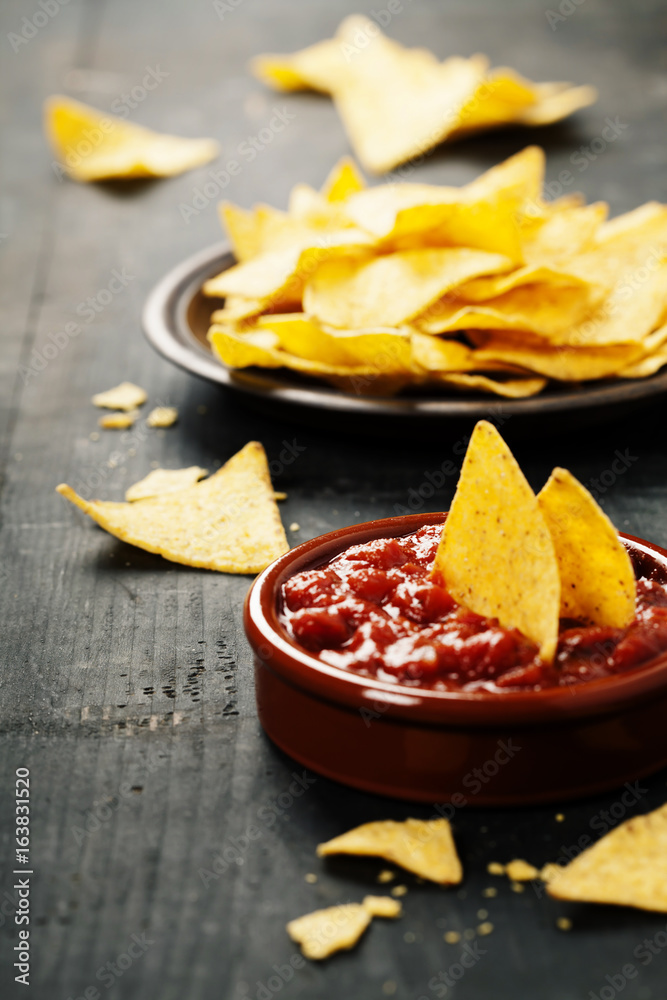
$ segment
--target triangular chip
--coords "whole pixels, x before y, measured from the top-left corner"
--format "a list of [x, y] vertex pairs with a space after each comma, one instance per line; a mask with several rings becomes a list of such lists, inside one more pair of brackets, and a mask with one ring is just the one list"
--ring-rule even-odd
[[556, 467], [547, 483], [536, 497], [552, 537], [558, 562], [561, 585], [561, 617], [582, 619], [596, 625], [620, 628], [627, 626], [635, 616], [636, 585], [632, 562], [613, 525], [585, 487], [567, 470]]
[[539, 645], [542, 658], [547, 662], [553, 661], [558, 637], [560, 586], [554, 544], [535, 496], [513, 455], [494, 426], [481, 420], [475, 427], [465, 457], [459, 481], [436, 555], [433, 571], [457, 602], [483, 616], [497, 619], [504, 628], [515, 628]]
[[103, 528], [123, 541], [181, 564], [231, 573], [258, 573], [289, 548], [275, 500], [264, 449], [258, 442], [250, 442], [211, 477], [186, 489], [128, 503], [83, 500], [67, 485], [58, 485], [57, 490], [91, 517]]
[[667, 804], [654, 811], [623, 822], [561, 869], [551, 866], [542, 874], [550, 879], [547, 884], [548, 893], [557, 899], [631, 906], [652, 911], [667, 912]]
[[361, 903], [347, 903], [312, 912], [289, 922], [286, 929], [291, 939], [300, 945], [304, 956], [312, 960], [321, 960], [340, 950], [352, 949], [369, 925], [372, 918], [372, 911]]
[[343, 853], [355, 855], [380, 857], [398, 865], [420, 877], [442, 884], [456, 884], [462, 880], [462, 870], [448, 820], [439, 818], [431, 820], [408, 819], [403, 822], [389, 820], [366, 823], [318, 846], [317, 855], [324, 856]]
[[173, 492], [188, 488], [207, 475], [207, 470], [196, 466], [182, 469], [155, 469], [142, 479], [128, 488], [125, 494], [125, 501], [132, 502]]
[[330, 172], [321, 190], [321, 194], [331, 203], [345, 202], [353, 194], [365, 189], [366, 185], [353, 160], [348, 157], [342, 157]]
[[92, 397], [92, 403], [98, 407], [116, 410], [131, 411], [145, 402], [148, 396], [144, 389], [129, 382], [124, 382], [111, 389], [98, 393]]
[[65, 97], [53, 96], [45, 103], [45, 126], [47, 134], [62, 169], [75, 179], [81, 181], [153, 176], [171, 176], [210, 162], [220, 153], [218, 143], [211, 139], [190, 139], [161, 134]]

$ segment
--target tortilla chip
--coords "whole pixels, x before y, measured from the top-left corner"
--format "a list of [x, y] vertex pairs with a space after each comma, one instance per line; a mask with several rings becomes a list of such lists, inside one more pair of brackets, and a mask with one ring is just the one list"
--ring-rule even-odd
[[154, 428], [167, 428], [172, 426], [178, 419], [178, 411], [176, 407], [158, 406], [153, 409], [148, 415], [146, 421], [148, 426]]
[[359, 940], [371, 922], [372, 914], [369, 908], [359, 903], [347, 903], [318, 910], [291, 921], [285, 926], [290, 938], [301, 946], [302, 954], [307, 958], [313, 960], [321, 960], [340, 950], [350, 950]]
[[45, 129], [60, 165], [75, 180], [83, 181], [154, 176], [172, 176], [209, 162], [219, 155], [219, 144], [211, 139], [190, 139], [161, 134], [62, 96], [53, 96], [45, 102]]
[[134, 424], [139, 415], [137, 409], [129, 412], [122, 412], [109, 414], [99, 418], [97, 425], [105, 429], [128, 429]]
[[596, 88], [588, 85], [573, 87], [567, 84], [562, 84], [562, 89], [558, 92], [553, 92], [554, 84], [534, 84], [537, 99], [536, 103], [518, 113], [515, 120], [519, 124], [530, 126], [542, 126], [554, 123], [568, 117], [577, 111], [596, 102], [598, 98], [598, 92]]
[[394, 328], [346, 331], [323, 328], [305, 314], [285, 314], [259, 318], [258, 329], [270, 330], [276, 334], [281, 349], [299, 357], [332, 365], [353, 367], [366, 366], [385, 372], [410, 371], [412, 367], [412, 355], [409, 331]]
[[370, 895], [363, 898], [362, 904], [373, 917], [378, 917], [390, 919], [394, 919], [402, 916], [402, 904], [396, 899], [386, 896], [378, 896]]
[[494, 426], [484, 420], [475, 425], [464, 461], [459, 481], [434, 562], [433, 575], [441, 580], [457, 602], [480, 615], [497, 619], [504, 628], [516, 629], [539, 645], [542, 659], [549, 663], [553, 660], [558, 638], [560, 587], [554, 544], [535, 496], [511, 452]]
[[463, 248], [429, 248], [406, 251], [369, 259], [339, 258], [322, 262], [305, 287], [303, 301], [304, 310], [330, 326], [346, 329], [366, 328], [376, 326], [399, 326], [423, 311], [446, 292], [472, 277], [506, 270], [511, 267], [511, 261], [502, 255]]
[[144, 389], [129, 382], [124, 382], [113, 388], [92, 396], [92, 403], [96, 406], [108, 409], [130, 411], [143, 404], [148, 397]]
[[536, 498], [552, 537], [558, 563], [561, 588], [560, 617], [580, 619], [597, 625], [623, 629], [635, 616], [636, 584], [632, 562], [612, 523], [582, 484], [568, 470], [556, 468]]
[[279, 349], [279, 338], [267, 330], [240, 334], [225, 328], [212, 326], [207, 334], [215, 355], [226, 365], [231, 368], [243, 368], [253, 366], [272, 368], [285, 367], [305, 374], [324, 376], [355, 376], [373, 379], [381, 372], [379, 368], [369, 365], [351, 365], [335, 364], [304, 358]]
[[366, 823], [317, 847], [317, 856], [326, 856], [340, 853], [380, 857], [398, 865], [420, 877], [442, 884], [456, 884], [462, 880], [462, 870], [453, 839], [449, 822], [443, 818], [431, 820], [408, 819], [402, 822], [388, 820]]
[[492, 378], [486, 375], [478, 374], [452, 373], [443, 373], [432, 376], [442, 383], [454, 386], [462, 390], [486, 392], [503, 397], [513, 399], [530, 397], [539, 394], [547, 384], [547, 380], [543, 378]]
[[84, 500], [64, 483], [56, 489], [96, 521], [103, 528], [123, 541], [178, 563], [222, 572], [256, 574], [289, 549], [273, 493], [264, 448], [257, 442], [250, 442], [209, 478], [185, 489], [127, 503]]
[[585, 850], [559, 871], [552, 870], [544, 873], [550, 876], [547, 886], [548, 894], [557, 899], [630, 906], [663, 913], [667, 912], [667, 804], [654, 811], [628, 820], [613, 829], [592, 846]]
[[333, 168], [325, 181], [321, 192], [328, 202], [333, 203], [345, 202], [352, 195], [365, 189], [366, 185], [353, 160], [348, 157], [342, 157]]
[[125, 501], [132, 502], [188, 488], [207, 475], [208, 470], [195, 466], [174, 470], [164, 469], [155, 469], [141, 480], [135, 483], [126, 490]]
[[553, 347], [549, 344], [523, 341], [518, 334], [478, 331], [471, 335], [478, 348], [474, 353], [474, 362], [477, 367], [484, 367], [486, 363], [499, 362], [522, 367], [550, 378], [562, 381], [577, 381], [603, 378], [617, 373], [622, 375], [622, 370], [641, 354], [643, 348], [637, 344], [624, 344], [584, 347]]

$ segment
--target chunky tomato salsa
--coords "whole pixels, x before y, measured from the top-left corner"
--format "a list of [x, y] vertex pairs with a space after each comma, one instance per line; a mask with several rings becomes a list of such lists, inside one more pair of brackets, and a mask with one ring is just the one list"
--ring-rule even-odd
[[557, 655], [552, 666], [540, 660], [537, 646], [517, 631], [501, 627], [499, 623], [466, 610], [429, 577], [443, 526], [434, 524], [404, 537], [379, 539], [351, 547], [321, 567], [299, 573], [283, 584], [281, 618], [292, 638], [325, 663], [386, 681], [441, 690], [492, 690], [538, 689], [583, 682], [632, 670], [667, 649], [667, 587], [653, 567], [634, 567], [638, 578], [635, 620], [626, 628], [591, 627], [584, 622], [561, 619]]

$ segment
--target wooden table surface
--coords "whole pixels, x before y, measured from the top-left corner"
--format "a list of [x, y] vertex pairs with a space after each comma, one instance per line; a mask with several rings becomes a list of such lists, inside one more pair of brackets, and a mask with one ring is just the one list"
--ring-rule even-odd
[[[149, 289], [172, 265], [220, 238], [215, 203], [224, 196], [246, 207], [259, 200], [282, 207], [297, 180], [317, 185], [348, 146], [333, 107], [325, 97], [268, 93], [246, 70], [248, 58], [261, 51], [289, 51], [329, 35], [354, 2], [242, 0], [216, 5], [206, 0], [47, 0], [42, 4], [2, 0], [2, 188], [0, 192], [2, 525], [0, 548], [2, 655], [0, 702], [1, 941], [3, 997], [110, 997], [182, 1000], [433, 998], [563, 1000], [588, 997], [665, 998], [665, 950], [640, 950], [665, 929], [666, 915], [556, 903], [496, 879], [497, 897], [483, 898], [487, 862], [522, 856], [540, 865], [626, 817], [664, 802], [667, 775], [658, 774], [621, 799], [621, 792], [548, 808], [459, 810], [454, 829], [467, 876], [459, 893], [406, 878], [405, 916], [398, 922], [377, 921], [358, 948], [324, 964], [300, 963], [283, 927], [290, 917], [371, 891], [380, 864], [359, 859], [323, 864], [313, 856], [316, 843], [370, 818], [429, 816], [434, 810], [361, 795], [319, 777], [296, 796], [293, 776], [304, 771], [270, 745], [258, 723], [241, 609], [250, 580], [180, 567], [118, 542], [88, 521], [53, 491], [61, 480], [113, 500], [155, 464], [214, 468], [251, 439], [260, 439], [274, 460], [289, 443], [297, 455], [274, 480], [289, 495], [281, 510], [293, 543], [359, 520], [393, 514], [432, 469], [457, 453], [454, 431], [414, 441], [365, 439], [363, 425], [352, 435], [262, 416], [159, 359], [142, 337], [138, 316]], [[667, 201], [665, 4], [649, 0], [553, 0], [550, 16], [546, 0], [405, 0], [386, 30], [406, 44], [430, 46], [441, 57], [480, 51], [533, 77], [597, 84], [601, 100], [566, 124], [538, 132], [503, 131], [439, 150], [417, 168], [423, 181], [460, 184], [532, 140], [545, 145], [553, 194], [565, 169], [572, 179], [564, 187], [609, 201], [613, 215], [651, 199]], [[514, 417], [502, 429], [535, 487], [557, 463], [600, 490], [605, 508], [619, 528], [667, 546], [664, 401], [629, 416], [575, 433], [554, 427], [535, 440]], [[182, 135], [217, 137], [224, 149], [218, 162], [174, 179], [126, 185], [81, 185], [57, 177], [41, 131], [41, 101], [59, 91], [117, 112], [149, 72], [157, 83], [128, 112], [130, 120]], [[32, 803], [31, 987], [14, 983], [13, 788], [18, 767], [30, 768]], [[178, 405], [181, 419], [173, 429], [95, 433], [98, 415], [89, 397], [127, 378], [147, 388], [151, 401]], [[444, 943], [444, 931], [476, 928], [484, 908], [495, 931], [470, 943], [476, 959], [457, 981], [462, 946]], [[220, 174], [194, 215], [182, 209], [230, 158], [243, 167], [227, 184]], [[451, 479], [423, 509], [447, 509], [455, 484]], [[612, 120], [617, 135], [602, 151], [595, 140]], [[286, 119], [282, 131], [263, 132], [277, 108]], [[628, 458], [622, 475], [609, 472], [618, 451]], [[60, 333], [73, 320], [83, 329], [67, 342]], [[104, 291], [118, 272], [125, 280], [111, 297]], [[218, 857], [228, 858], [225, 872], [208, 877]], [[568, 934], [555, 925], [564, 915], [574, 922]], [[245, 832], [255, 824], [262, 834], [250, 843]], [[637, 974], [621, 983], [628, 962]], [[248, 140], [261, 134], [254, 157]]]

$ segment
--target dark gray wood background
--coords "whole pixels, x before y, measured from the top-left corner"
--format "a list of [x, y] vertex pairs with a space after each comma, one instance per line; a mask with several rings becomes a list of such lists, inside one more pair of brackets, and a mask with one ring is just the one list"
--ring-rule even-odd
[[[319, 778], [298, 798], [288, 791], [299, 768], [266, 741], [256, 718], [250, 655], [242, 631], [241, 608], [250, 580], [178, 567], [113, 540], [53, 493], [61, 480], [113, 500], [152, 466], [218, 465], [250, 439], [260, 439], [272, 460], [291, 442], [300, 453], [274, 480], [290, 496], [281, 508], [294, 542], [352, 522], [391, 514], [453, 451], [461, 433], [441, 429], [427, 440], [377, 440], [326, 430], [257, 415], [220, 391], [172, 368], [153, 353], [139, 331], [140, 308], [150, 288], [170, 266], [220, 238], [214, 197], [186, 225], [180, 208], [231, 158], [243, 166], [221, 194], [245, 206], [260, 200], [283, 207], [296, 180], [319, 185], [336, 158], [349, 150], [331, 102], [313, 95], [281, 96], [267, 91], [246, 72], [247, 58], [265, 50], [289, 51], [329, 35], [354, 2], [241, 0], [216, 7], [208, 0], [69, 0], [14, 53], [8, 36], [43, 7], [25, 0], [2, 0], [2, 185], [0, 194], [2, 525], [0, 545], [2, 648], [0, 703], [2, 862], [0, 877], [3, 996], [60, 999], [85, 996], [203, 1000], [270, 996], [362, 1000], [376, 997], [557, 1000], [623, 993], [624, 1000], [665, 998], [665, 950], [643, 964], [634, 949], [666, 928], [665, 915], [559, 904], [497, 880], [498, 897], [483, 899], [488, 861], [521, 856], [540, 865], [603, 828], [602, 809], [628, 816], [664, 802], [666, 773], [641, 783], [634, 805], [621, 806], [619, 792], [573, 804], [508, 811], [463, 809], [454, 822], [466, 874], [462, 892], [446, 891], [406, 878], [405, 918], [396, 922], [376, 921], [357, 950], [286, 973], [295, 951], [284, 930], [286, 920], [319, 906], [363, 896], [381, 866], [369, 860], [322, 864], [313, 855], [317, 842], [372, 817], [429, 816], [433, 809], [374, 799]], [[439, 150], [417, 169], [420, 180], [461, 184], [531, 140], [545, 144], [550, 181], [568, 169], [575, 179], [565, 188], [609, 201], [614, 214], [653, 198], [667, 202], [665, 4], [649, 0], [565, 0], [553, 28], [540, 0], [406, 0], [387, 31], [406, 44], [430, 46], [440, 57], [482, 51], [536, 79], [568, 79], [600, 87], [600, 102], [566, 124], [536, 133], [505, 131]], [[40, 125], [42, 99], [60, 91], [109, 109], [151, 69], [164, 78], [131, 113], [131, 120], [178, 134], [217, 137], [224, 148], [219, 162], [171, 180], [117, 186], [76, 184], [55, 176]], [[610, 468], [617, 450], [629, 455], [627, 472], [603, 477], [603, 503], [619, 528], [667, 546], [664, 402], [589, 429], [528, 437], [518, 417], [502, 428], [536, 487], [556, 462], [590, 485]], [[32, 986], [13, 982], [13, 786], [16, 767], [30, 767], [32, 787]], [[99, 432], [90, 396], [125, 378], [146, 387], [152, 400], [178, 405], [181, 422], [168, 431]], [[488, 910], [495, 933], [477, 940], [484, 954], [445, 995], [436, 978], [459, 960], [461, 948], [444, 943], [443, 931], [476, 927], [480, 906]], [[79, 320], [85, 329], [26, 382], [20, 373], [67, 323]], [[251, 161], [241, 144], [267, 126], [277, 107], [294, 116]], [[581, 169], [573, 155], [601, 134], [609, 118], [618, 125], [618, 138]], [[87, 324], [86, 305], [122, 269], [132, 280]], [[144, 933], [144, 950], [120, 976], [95, 977]], [[199, 872], [221, 855], [238, 859], [206, 886]], [[423, 509], [446, 509], [455, 484], [450, 480]], [[629, 962], [639, 971], [621, 990], [618, 970]], [[252, 824], [262, 831], [248, 846], [242, 838]], [[556, 928], [560, 915], [573, 919], [569, 934]]]

